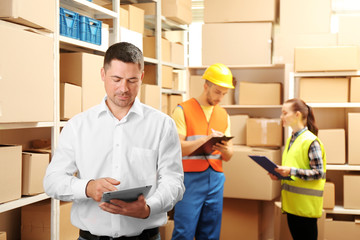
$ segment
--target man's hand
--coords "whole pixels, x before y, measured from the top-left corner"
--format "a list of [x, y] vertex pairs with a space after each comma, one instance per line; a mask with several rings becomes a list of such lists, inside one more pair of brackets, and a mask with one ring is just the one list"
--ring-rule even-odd
[[136, 201], [130, 202], [126, 202], [119, 200], [114, 199], [110, 201], [110, 203], [103, 202], [99, 204], [99, 207], [103, 210], [113, 214], [119, 214], [136, 218], [143, 218], [141, 219], [147, 218], [150, 214], [150, 208], [146, 203], [146, 201], [143, 195], [140, 195]]
[[100, 202], [103, 194], [103, 192], [112, 191], [114, 191], [118, 189], [114, 186], [117, 185], [121, 184], [120, 183], [118, 180], [111, 178], [100, 178], [102, 179], [90, 180], [88, 183], [86, 189], [86, 195], [91, 198], [98, 202]]
[[268, 173], [268, 174], [272, 180], [279, 180], [278, 177], [270, 173]]
[[227, 161], [229, 161], [231, 158], [233, 154], [233, 149], [232, 145], [231, 140], [227, 141], [222, 140], [221, 143], [216, 143], [212, 148], [214, 151], [217, 150], [221, 152], [222, 160]]

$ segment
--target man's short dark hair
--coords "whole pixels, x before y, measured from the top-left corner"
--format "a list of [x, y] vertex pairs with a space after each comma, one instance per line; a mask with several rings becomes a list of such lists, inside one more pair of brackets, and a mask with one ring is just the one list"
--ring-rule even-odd
[[120, 43], [116, 43], [109, 47], [105, 54], [104, 61], [104, 69], [106, 70], [109, 66], [112, 60], [116, 59], [121, 61], [125, 63], [134, 63], [139, 65], [140, 72], [144, 70], [144, 60], [142, 52], [139, 48], [132, 44], [127, 42], [118, 42]]

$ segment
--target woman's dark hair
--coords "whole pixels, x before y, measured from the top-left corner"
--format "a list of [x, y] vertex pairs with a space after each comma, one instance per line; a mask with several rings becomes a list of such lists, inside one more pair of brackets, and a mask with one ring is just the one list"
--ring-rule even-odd
[[318, 128], [316, 123], [314, 114], [312, 108], [306, 104], [303, 100], [297, 98], [293, 98], [286, 101], [285, 103], [291, 103], [292, 105], [292, 110], [295, 112], [299, 111], [302, 114], [303, 120], [306, 120], [306, 124], [309, 130], [310, 131], [316, 135], [317, 135], [318, 131]]
[[125, 63], [134, 63], [139, 65], [140, 72], [144, 70], [144, 60], [143, 55], [140, 49], [134, 45], [130, 43], [126, 42], [119, 42], [109, 47], [105, 54], [104, 61], [104, 69], [107, 70], [112, 60], [116, 59], [121, 61]]

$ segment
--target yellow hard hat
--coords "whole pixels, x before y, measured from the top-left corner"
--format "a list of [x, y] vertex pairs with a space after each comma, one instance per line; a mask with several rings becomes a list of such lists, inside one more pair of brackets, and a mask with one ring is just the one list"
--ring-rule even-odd
[[219, 63], [217, 63], [208, 67], [205, 71], [202, 77], [202, 78], [222, 87], [234, 89], [233, 82], [233, 77], [231, 72], [230, 69], [223, 64]]

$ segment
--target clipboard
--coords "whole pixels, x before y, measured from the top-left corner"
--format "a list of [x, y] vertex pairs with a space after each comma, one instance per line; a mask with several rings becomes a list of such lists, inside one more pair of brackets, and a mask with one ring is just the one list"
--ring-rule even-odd
[[213, 151], [212, 147], [217, 143], [221, 142], [222, 141], [228, 141], [233, 138], [235, 137], [231, 136], [231, 137], [224, 136], [220, 137], [213, 137], [209, 139], [209, 140], [192, 152], [189, 156], [204, 155], [210, 155]]
[[110, 200], [115, 199], [121, 200], [127, 202], [129, 202], [136, 201], [140, 195], [144, 195], [145, 198], [148, 194], [152, 186], [153, 185], [148, 185], [146, 186], [145, 186], [134, 188], [129, 189], [121, 190], [114, 191], [104, 192], [101, 200], [102, 202], [106, 202], [110, 203]]
[[284, 177], [274, 170], [278, 167], [274, 162], [273, 162], [265, 156], [261, 156], [249, 155], [249, 157], [262, 167], [267, 171], [272, 174], [279, 178], [277, 179], [289, 180], [293, 180], [290, 176]]

